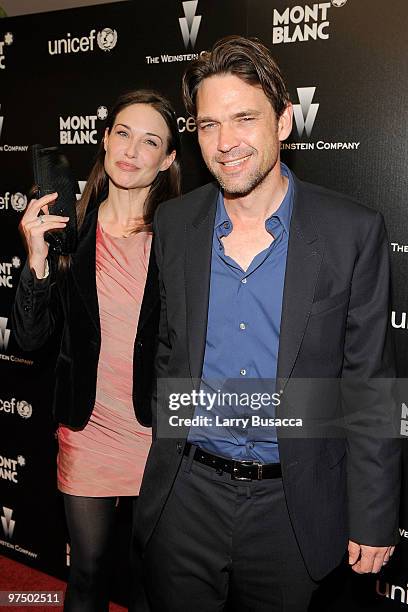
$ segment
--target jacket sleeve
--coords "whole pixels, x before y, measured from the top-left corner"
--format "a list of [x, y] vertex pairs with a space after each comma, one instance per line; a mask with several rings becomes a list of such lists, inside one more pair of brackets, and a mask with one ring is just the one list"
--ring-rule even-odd
[[349, 538], [360, 544], [375, 546], [388, 546], [397, 543], [400, 487], [401, 443], [396, 431], [394, 418], [396, 414], [394, 350], [390, 326], [390, 268], [387, 237], [382, 216], [377, 212], [365, 237], [353, 274], [344, 350], [343, 383], [343, 409], [346, 423], [349, 520]]
[[11, 319], [13, 332], [17, 342], [23, 351], [32, 351], [41, 348], [52, 334], [56, 326], [57, 321], [61, 314], [61, 308], [56, 279], [55, 261], [50, 260], [50, 271], [47, 278], [39, 280], [33, 271], [29, 268], [27, 260], [20, 277], [13, 306]]

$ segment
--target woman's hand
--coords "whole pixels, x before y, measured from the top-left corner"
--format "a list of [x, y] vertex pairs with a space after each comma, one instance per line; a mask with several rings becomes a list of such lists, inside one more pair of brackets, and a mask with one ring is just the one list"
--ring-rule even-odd
[[[31, 200], [20, 223], [20, 229], [22, 232], [27, 246], [29, 263], [30, 268], [35, 271], [37, 278], [43, 278], [45, 273], [45, 264], [48, 253], [49, 247], [48, 243], [44, 240], [44, 233], [51, 230], [61, 230], [65, 228], [69, 218], [56, 215], [52, 215], [48, 214], [48, 205], [55, 201], [58, 195], [55, 191], [54, 193], [46, 195], [37, 200], [35, 199]], [[40, 216], [40, 210], [44, 213]]]

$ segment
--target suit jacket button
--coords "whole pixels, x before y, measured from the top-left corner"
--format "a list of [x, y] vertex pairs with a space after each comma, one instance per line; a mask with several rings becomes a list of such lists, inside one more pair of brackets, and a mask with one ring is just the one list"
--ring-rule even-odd
[[138, 348], [142, 348], [143, 344], [143, 342], [139, 340], [138, 342], [137, 340], [136, 347]]
[[178, 453], [179, 455], [182, 451], [182, 444], [179, 442], [177, 442], [176, 447]]

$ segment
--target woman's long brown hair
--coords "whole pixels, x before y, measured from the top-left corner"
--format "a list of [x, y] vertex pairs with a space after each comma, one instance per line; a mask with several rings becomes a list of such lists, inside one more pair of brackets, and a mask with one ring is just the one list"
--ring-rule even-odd
[[[158, 205], [163, 201], [179, 195], [181, 191], [180, 153], [181, 147], [176, 115], [169, 101], [159, 93], [152, 90], [134, 90], [120, 96], [110, 111], [105, 126], [109, 133], [115, 123], [117, 115], [125, 108], [134, 104], [146, 104], [152, 106], [163, 118], [169, 130], [169, 137], [167, 145], [166, 154], [176, 151], [176, 156], [174, 161], [166, 171], [159, 172], [152, 184], [144, 204], [143, 217], [143, 223], [138, 223], [134, 228], [132, 233], [151, 230], [154, 213]], [[107, 197], [109, 180], [104, 168], [105, 153], [103, 140], [100, 144], [96, 159], [90, 173], [81, 197], [76, 205], [78, 229], [79, 233], [87, 212], [90, 206], [98, 206]], [[59, 270], [66, 270], [69, 266], [70, 256], [59, 256]]]

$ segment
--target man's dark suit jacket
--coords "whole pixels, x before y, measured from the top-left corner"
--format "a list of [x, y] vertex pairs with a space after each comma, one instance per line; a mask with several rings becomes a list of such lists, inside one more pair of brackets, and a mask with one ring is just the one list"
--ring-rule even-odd
[[[372, 377], [394, 377], [394, 366], [389, 327], [389, 263], [386, 233], [381, 215], [341, 195], [295, 179], [294, 209], [291, 222], [284, 291], [278, 362], [278, 378], [285, 394], [293, 380], [310, 378], [335, 379], [342, 377], [359, 382]], [[310, 439], [279, 437], [279, 448], [287, 507], [301, 551], [311, 576], [318, 580], [340, 563], [345, 553], [349, 538], [361, 544], [387, 546], [397, 542], [400, 449], [398, 441], [367, 435]], [[218, 188], [216, 184], [209, 184], [182, 197], [162, 204], [157, 211], [154, 228], [161, 297], [161, 314], [156, 369], [159, 378], [200, 379], [204, 357], [209, 294], [211, 253]], [[156, 436], [150, 452], [140, 495], [135, 529], [138, 546], [142, 548], [147, 544], [169, 495], [182, 458], [185, 438], [172, 439]], [[304, 412], [313, 407], [314, 397], [305, 395]], [[338, 417], [338, 404], [327, 408], [329, 417]], [[384, 419], [391, 408], [389, 403], [379, 408]], [[371, 390], [374, 409], [379, 410], [375, 390]], [[153, 412], [167, 410], [153, 401]], [[339, 404], [342, 410], [348, 409], [346, 399]], [[284, 416], [284, 403], [278, 416]]]
[[[81, 430], [88, 421], [95, 404], [97, 373], [101, 339], [95, 268], [97, 213], [96, 207], [86, 215], [80, 234], [78, 249], [72, 256], [71, 267], [65, 272], [57, 272], [55, 260], [50, 256], [50, 276], [39, 281], [26, 265], [22, 272], [14, 304], [12, 319], [12, 329], [18, 343], [23, 350], [30, 351], [40, 348], [57, 328], [63, 327], [56, 367], [53, 409], [56, 422]], [[150, 272], [146, 286], [146, 293], [139, 319], [137, 334], [134, 346], [133, 374], [133, 398], [136, 417], [145, 426], [151, 426], [151, 388], [153, 377], [153, 365], [156, 346], [159, 309], [156, 287], [157, 274], [151, 268], [155, 266], [154, 256], [149, 263]]]

